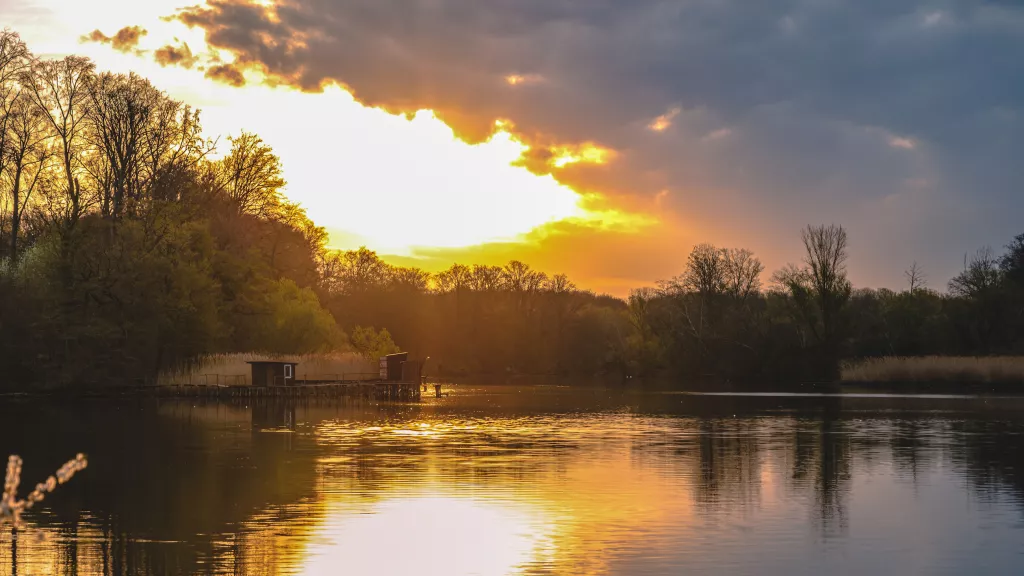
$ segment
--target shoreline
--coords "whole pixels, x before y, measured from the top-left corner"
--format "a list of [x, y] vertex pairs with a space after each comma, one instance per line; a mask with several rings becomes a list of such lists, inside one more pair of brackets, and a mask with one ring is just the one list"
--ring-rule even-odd
[[[581, 390], [600, 389], [614, 391], [676, 394], [725, 395], [755, 394], [760, 395], [801, 395], [844, 396], [862, 394], [889, 394], [905, 396], [925, 396], [932, 395], [976, 397], [994, 395], [1024, 397], [1024, 381], [989, 382], [953, 380], [925, 382], [917, 381], [857, 381], [853, 380], [786, 385], [713, 384], [674, 386], [663, 383], [639, 383], [622, 385], [605, 383], [573, 384], [562, 384], [547, 382], [475, 382], [471, 381], [447, 382], [446, 387], [472, 386], [481, 388], [511, 386], [552, 387]], [[198, 393], [194, 391], [183, 393], [175, 387], [111, 387], [65, 388], [0, 392], [0, 399], [175, 399], [182, 400], [199, 398], [228, 400], [237, 399], [255, 400], [262, 399], [352, 399], [364, 397], [364, 394], [339, 394], [327, 396], [293, 394], [288, 388], [282, 387], [265, 389], [264, 393], [237, 396], [223, 393], [211, 385], [207, 392]]]

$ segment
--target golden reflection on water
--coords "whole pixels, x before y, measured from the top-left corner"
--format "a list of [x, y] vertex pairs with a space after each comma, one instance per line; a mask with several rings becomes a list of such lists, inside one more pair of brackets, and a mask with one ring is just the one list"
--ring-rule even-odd
[[[314, 429], [317, 444], [333, 453], [340, 451], [356, 456], [320, 458], [321, 492], [327, 500], [324, 524], [316, 528], [301, 575], [333, 574], [340, 564], [357, 574], [440, 576], [478, 574], [482, 576], [542, 573], [605, 574], [609, 554], [620, 550], [622, 535], [671, 520], [677, 523], [692, 512], [680, 479], [635, 465], [631, 445], [620, 441], [636, 433], [620, 415], [593, 417], [467, 419], [458, 417], [370, 426], [338, 420], [324, 421]], [[587, 455], [578, 451], [583, 444], [601, 445], [601, 452]]]
[[354, 574], [442, 576], [501, 576], [515, 573], [518, 566], [542, 561], [552, 554], [551, 524], [540, 511], [528, 505], [511, 502], [499, 502], [485, 499], [423, 494], [389, 498], [356, 513], [340, 503], [330, 508], [324, 525], [317, 531], [300, 573], [311, 576], [338, 574], [339, 566]]
[[[888, 539], [893, 561], [954, 547], [941, 544], [944, 526], [1000, 525], [1014, 513], [985, 517], [964, 495], [963, 471], [968, 457], [983, 458], [984, 468], [999, 464], [998, 453], [971, 457], [970, 446], [953, 442], [952, 424], [933, 413], [918, 420], [855, 411], [844, 420], [814, 404], [807, 413], [735, 414], [733, 409], [700, 416], [685, 412], [665, 418], [627, 409], [551, 413], [525, 410], [457, 409], [426, 403], [415, 406], [354, 405], [241, 407], [164, 405], [154, 414], [143, 411], [124, 430], [153, 426], [145, 434], [125, 435], [116, 427], [105, 440], [109, 453], [96, 453], [79, 495], [71, 499], [71, 483], [59, 515], [47, 506], [61, 506], [60, 493], [32, 516], [15, 543], [10, 533], [0, 533], [0, 575], [66, 576], [237, 575], [479, 576], [596, 575], [632, 576], [692, 572], [820, 573], [836, 566], [833, 555], [870, 562], [875, 543]], [[143, 446], [160, 441], [155, 455], [137, 450], [136, 435]], [[900, 545], [921, 547], [899, 557]], [[909, 529], [929, 547], [907, 539]], [[129, 453], [121, 469], [114, 456]]]

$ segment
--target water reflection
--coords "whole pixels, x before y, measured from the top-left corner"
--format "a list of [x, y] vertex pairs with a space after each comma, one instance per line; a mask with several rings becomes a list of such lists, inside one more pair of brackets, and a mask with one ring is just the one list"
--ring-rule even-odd
[[949, 398], [709, 397], [552, 389], [492, 388], [459, 392], [450, 398], [400, 406], [358, 402], [245, 404], [156, 402], [81, 405], [0, 404], [3, 449], [25, 457], [27, 478], [43, 475], [67, 452], [88, 451], [91, 467], [30, 516], [27, 531], [0, 536], [0, 574], [90, 574], [115, 575], [198, 574], [338, 574], [667, 574], [714, 571], [769, 574], [866, 573], [1006, 573], [1019, 559], [1024, 478], [1023, 401]]
[[318, 532], [318, 543], [309, 548], [307, 560], [299, 571], [305, 575], [335, 575], [340, 567], [357, 574], [403, 575], [416, 574], [499, 576], [514, 573], [519, 566], [542, 561], [553, 553], [550, 535], [552, 524], [540, 511], [522, 503], [488, 499], [423, 494], [389, 498], [357, 512], [339, 503], [329, 513], [326, 523]]

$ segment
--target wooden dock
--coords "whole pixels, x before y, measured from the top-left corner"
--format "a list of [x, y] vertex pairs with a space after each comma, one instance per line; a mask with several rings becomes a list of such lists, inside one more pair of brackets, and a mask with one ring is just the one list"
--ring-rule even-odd
[[[161, 397], [177, 397], [188, 398], [195, 397], [218, 398], [322, 398], [355, 397], [379, 400], [404, 401], [417, 401], [421, 399], [421, 391], [428, 387], [421, 382], [363, 381], [335, 381], [297, 380], [287, 385], [265, 386], [215, 384], [183, 384], [148, 387], [151, 392]], [[440, 396], [440, 384], [432, 384], [435, 394]]]

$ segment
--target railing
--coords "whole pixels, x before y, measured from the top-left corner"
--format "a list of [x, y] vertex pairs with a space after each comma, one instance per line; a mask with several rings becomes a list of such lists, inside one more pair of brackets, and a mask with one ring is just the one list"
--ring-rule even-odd
[[186, 386], [209, 386], [213, 387], [244, 386], [249, 384], [249, 376], [245, 374], [220, 374], [212, 373], [210, 374], [189, 374], [187, 378], [176, 378], [169, 381], [164, 385], [177, 387]]
[[337, 373], [321, 373], [314, 374], [304, 373], [300, 373], [298, 380], [309, 382], [338, 382], [351, 381], [374, 380], [379, 379], [379, 372], [341, 372]]

